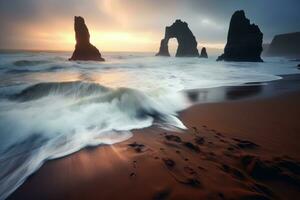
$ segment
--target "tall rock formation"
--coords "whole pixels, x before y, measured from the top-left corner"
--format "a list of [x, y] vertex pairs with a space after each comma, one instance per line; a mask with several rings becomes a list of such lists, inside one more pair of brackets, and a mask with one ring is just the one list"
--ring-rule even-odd
[[208, 55], [205, 47], [203, 47], [201, 51], [200, 57], [203, 58], [208, 58]]
[[261, 58], [263, 37], [263, 33], [260, 30], [258, 26], [254, 24], [250, 24], [249, 18], [247, 19], [243, 10], [235, 12], [232, 17], [231, 20], [227, 38], [227, 42], [226, 46], [224, 50], [224, 54], [218, 57], [218, 61], [224, 60], [225, 61], [236, 61], [257, 62], [263, 62]]
[[296, 33], [291, 33], [276, 35], [273, 39], [271, 43], [267, 52], [266, 51], [266, 56], [276, 56], [281, 57], [298, 58], [299, 60], [300, 56], [300, 32], [294, 32]]
[[178, 42], [178, 46], [176, 54], [176, 57], [199, 57], [199, 53], [197, 47], [197, 42], [193, 34], [189, 28], [187, 23], [180, 20], [176, 20], [171, 26], [167, 27], [166, 28], [165, 33], [165, 37], [161, 41], [160, 49], [156, 56], [170, 56], [168, 48], [168, 43], [170, 38], [176, 38]]
[[98, 49], [90, 43], [90, 35], [87, 27], [83, 18], [79, 16], [75, 16], [74, 19], [74, 27], [76, 40], [76, 44], [75, 49], [72, 56], [69, 60], [87, 60], [100, 61], [104, 61]]

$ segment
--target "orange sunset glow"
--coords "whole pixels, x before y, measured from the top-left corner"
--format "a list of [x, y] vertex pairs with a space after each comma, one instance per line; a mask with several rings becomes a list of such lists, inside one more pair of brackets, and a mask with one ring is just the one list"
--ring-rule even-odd
[[[91, 42], [97, 46], [103, 51], [122, 51], [145, 52], [156, 52], [159, 45], [159, 43], [162, 34], [158, 32], [136, 32], [128, 30], [123, 31], [109, 30], [103, 30], [95, 28], [97, 26], [87, 22], [87, 24], [90, 28]], [[18, 45], [11, 47], [15, 48], [39, 50], [65, 50], [69, 51], [73, 49], [75, 44], [75, 37], [73, 27], [73, 22], [71, 17], [70, 21], [65, 24], [54, 24], [54, 28], [50, 28], [42, 26], [36, 26], [24, 29], [26, 38], [18, 38]], [[202, 43], [198, 46], [205, 46], [213, 49], [220, 50], [224, 47], [224, 43]], [[174, 40], [170, 42], [170, 50], [175, 51], [178, 43]], [[57, 30], [63, 30], [61, 31], [55, 31]], [[162, 26], [162, 30], [164, 29]]]
[[[170, 12], [167, 7], [160, 8], [165, 11], [160, 13], [162, 19], [161, 23], [153, 19], [160, 11], [154, 8], [157, 3], [153, 5], [145, 1], [129, 1], [124, 3], [119, 0], [105, 0], [99, 1], [93, 0], [88, 4], [84, 4], [77, 6], [68, 1], [60, 3], [60, 1], [46, 2], [37, 1], [33, 0], [35, 7], [30, 7], [30, 1], [25, 7], [32, 10], [32, 16], [23, 16], [22, 12], [22, 8], [5, 8], [5, 3], [3, 6], [5, 10], [12, 9], [12, 12], [21, 14], [14, 16], [16, 20], [13, 26], [7, 22], [3, 24], [7, 28], [5, 29], [6, 37], [2, 42], [1, 49], [17, 49], [40, 50], [64, 50], [71, 51], [74, 47], [75, 41], [73, 17], [79, 15], [84, 17], [89, 28], [92, 43], [103, 51], [122, 51], [145, 52], [155, 52], [158, 48], [166, 25], [170, 25], [176, 18], [182, 18], [188, 21], [192, 19], [191, 16], [185, 14], [185, 11], [175, 5], [167, 5], [173, 9], [174, 16], [167, 14]], [[200, 15], [194, 15], [199, 21], [199, 23], [191, 25], [197, 37], [200, 37], [199, 48], [205, 45], [213, 51], [220, 51], [224, 46], [226, 38], [223, 35], [217, 40], [210, 38], [211, 34], [201, 33], [203, 31], [196, 31], [203, 27], [208, 28], [214, 31], [226, 32], [226, 28], [222, 25], [206, 16]], [[177, 42], [170, 42], [170, 52], [176, 51]]]

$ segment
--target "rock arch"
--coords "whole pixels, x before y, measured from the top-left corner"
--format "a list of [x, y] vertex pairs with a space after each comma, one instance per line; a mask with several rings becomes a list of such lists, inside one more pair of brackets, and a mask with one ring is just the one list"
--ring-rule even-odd
[[176, 38], [178, 43], [178, 49], [177, 47], [176, 57], [199, 57], [199, 53], [197, 47], [197, 42], [195, 37], [189, 28], [187, 23], [180, 20], [176, 20], [171, 26], [166, 27], [165, 33], [165, 37], [161, 40], [161, 43], [159, 51], [156, 55], [157, 56], [170, 56], [169, 50], [168, 47], [168, 43], [171, 38]]

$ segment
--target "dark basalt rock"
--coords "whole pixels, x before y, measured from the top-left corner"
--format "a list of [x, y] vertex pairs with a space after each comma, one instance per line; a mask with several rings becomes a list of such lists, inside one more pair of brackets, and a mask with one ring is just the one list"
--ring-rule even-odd
[[239, 10], [241, 11], [236, 11], [233, 15], [231, 19], [229, 30], [227, 38], [227, 42], [226, 46], [224, 50], [224, 54], [218, 57], [217, 61], [235, 61], [256, 62], [264, 62], [261, 58], [262, 49], [263, 34], [260, 30], [258, 26], [254, 24], [250, 24], [249, 18], [247, 19], [243, 10]]
[[75, 16], [74, 19], [74, 27], [76, 39], [76, 44], [75, 49], [72, 56], [69, 60], [87, 60], [100, 61], [104, 61], [98, 49], [90, 43], [90, 35], [87, 27], [83, 18], [79, 16]]
[[161, 41], [160, 49], [156, 56], [170, 56], [168, 48], [168, 43], [170, 38], [176, 38], [178, 42], [178, 46], [176, 54], [176, 57], [199, 57], [199, 53], [197, 47], [197, 42], [193, 34], [189, 28], [187, 23], [180, 20], [176, 20], [171, 26], [167, 27], [166, 28], [165, 33], [165, 37]]
[[208, 58], [208, 55], [205, 47], [203, 47], [201, 51], [200, 57], [203, 58]]
[[169, 58], [170, 54], [168, 48], [168, 40], [164, 39], [162, 39], [161, 42], [159, 52], [159, 53], [155, 55], [157, 56], [168, 56]]
[[280, 56], [284, 57], [295, 58], [299, 58], [300, 56], [300, 32], [294, 32], [296, 33], [291, 33], [276, 35], [273, 39], [269, 47], [267, 53], [266, 51], [266, 56], [276, 56], [280, 57]]

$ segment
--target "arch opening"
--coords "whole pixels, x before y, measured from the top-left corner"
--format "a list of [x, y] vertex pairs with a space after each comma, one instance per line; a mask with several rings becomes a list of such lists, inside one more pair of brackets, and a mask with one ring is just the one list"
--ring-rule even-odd
[[[199, 57], [199, 53], [197, 47], [197, 42], [195, 37], [189, 28], [187, 23], [180, 20], [176, 20], [171, 26], [166, 27], [165, 33], [165, 37], [161, 40], [161, 43], [159, 51], [156, 55], [159, 56], [170, 56], [169, 49], [169, 40], [172, 38], [176, 38], [178, 43], [178, 46], [176, 52], [176, 57]], [[171, 42], [171, 45], [173, 45], [173, 42]]]
[[170, 38], [168, 42], [169, 52], [170, 56], [172, 57], [176, 55], [178, 47], [178, 40], [175, 38]]

